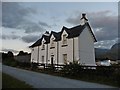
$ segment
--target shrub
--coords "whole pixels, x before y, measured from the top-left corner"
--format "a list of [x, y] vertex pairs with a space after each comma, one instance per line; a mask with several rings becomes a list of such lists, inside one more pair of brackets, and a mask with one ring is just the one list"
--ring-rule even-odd
[[62, 75], [69, 76], [78, 76], [82, 69], [80, 66], [80, 64], [73, 62], [75, 63], [70, 63], [69, 65], [65, 65], [62, 69], [61, 72], [64, 74]]
[[65, 65], [60, 72], [62, 75], [62, 76], [74, 78], [79, 79], [83, 79], [93, 81], [102, 82], [106, 82], [110, 83], [108, 82], [112, 83], [111, 82], [115, 84], [118, 84], [120, 87], [120, 74], [119, 70], [120, 71], [119, 67], [109, 66], [99, 66], [95, 68], [97, 69], [84, 69], [88, 67], [84, 66], [86, 67], [79, 65], [81, 64], [75, 63], [70, 63], [69, 65]]

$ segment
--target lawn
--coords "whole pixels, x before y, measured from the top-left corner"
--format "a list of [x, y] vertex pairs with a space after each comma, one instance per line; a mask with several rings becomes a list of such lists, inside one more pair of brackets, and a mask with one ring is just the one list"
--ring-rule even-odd
[[25, 89], [30, 88], [28, 89], [33, 90], [32, 86], [29, 85], [24, 82], [17, 79], [7, 74], [3, 73], [2, 74], [2, 89], [11, 88], [17, 88], [22, 89], [27, 88]]

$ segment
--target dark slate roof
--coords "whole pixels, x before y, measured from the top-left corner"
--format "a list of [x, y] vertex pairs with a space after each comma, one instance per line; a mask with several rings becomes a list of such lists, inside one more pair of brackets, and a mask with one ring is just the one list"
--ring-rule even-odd
[[42, 36], [42, 37], [35, 42], [35, 43], [28, 47], [32, 48], [30, 47], [35, 47], [41, 45], [42, 43], [41, 44], [43, 37], [46, 41], [45, 44], [49, 43], [50, 41], [49, 36], [43, 35]]
[[66, 30], [67, 34], [68, 32], [68, 37], [66, 38], [69, 38], [78, 37], [83, 30], [84, 30], [85, 26], [86, 25], [80, 26], [82, 25], [77, 25], [79, 26], [76, 26], [72, 28]]
[[32, 45], [29, 47], [33, 47], [41, 45], [41, 42], [43, 38], [46, 40], [45, 44], [50, 43], [50, 38], [52, 35], [53, 34], [55, 38], [55, 41], [57, 41], [61, 40], [61, 36], [64, 30], [68, 33], [67, 39], [68, 38], [78, 37], [85, 28], [87, 25], [90, 29], [90, 31], [96, 43], [96, 41], [97, 41], [93, 33], [89, 24], [89, 23], [84, 24], [86, 25], [80, 25], [70, 28], [68, 28], [64, 26], [63, 27], [61, 31], [62, 32], [57, 32], [51, 31], [51, 32], [50, 36], [43, 35], [41, 38]]
[[38, 39], [35, 43], [28, 47], [30, 48], [35, 47], [41, 45], [41, 40], [43, 39], [39, 38], [41, 39]]
[[55, 38], [55, 40], [53, 41], [57, 41], [61, 40], [61, 32], [57, 32], [51, 31], [50, 38], [53, 34]]
[[43, 35], [43, 37], [46, 41], [45, 44], [50, 43], [50, 37], [45, 35]]

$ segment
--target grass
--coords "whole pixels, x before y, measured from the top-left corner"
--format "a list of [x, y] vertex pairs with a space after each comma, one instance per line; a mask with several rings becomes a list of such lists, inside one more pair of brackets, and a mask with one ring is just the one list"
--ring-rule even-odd
[[25, 89], [30, 88], [28, 89], [33, 90], [32, 86], [29, 85], [24, 82], [17, 79], [7, 74], [3, 73], [2, 74], [2, 87], [3, 89], [10, 88], [20, 88], [18, 89], [23, 88], [21, 89], [27, 88]]

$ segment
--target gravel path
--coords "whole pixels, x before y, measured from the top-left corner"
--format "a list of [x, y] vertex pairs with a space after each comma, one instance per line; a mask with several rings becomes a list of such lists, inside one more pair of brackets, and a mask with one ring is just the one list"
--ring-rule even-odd
[[4, 73], [6, 73], [13, 76], [14, 77], [20, 80], [24, 81], [29, 84], [33, 86], [35, 88], [114, 88], [111, 86], [104, 85], [93, 83], [88, 82], [77, 80], [69, 79], [61, 77], [53, 76], [45, 74], [34, 72], [26, 70], [15, 68], [3, 65], [2, 68]]

